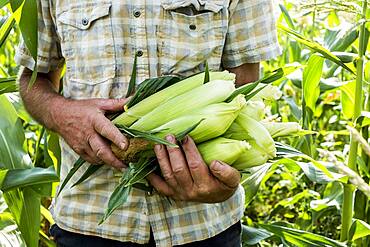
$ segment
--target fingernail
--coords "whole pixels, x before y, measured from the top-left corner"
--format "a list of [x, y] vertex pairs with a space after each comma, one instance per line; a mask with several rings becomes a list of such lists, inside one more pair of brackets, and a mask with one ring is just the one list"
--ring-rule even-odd
[[182, 141], [182, 144], [186, 144], [187, 143], [189, 139], [188, 135], [186, 135]]
[[121, 148], [119, 149], [125, 150], [127, 145], [126, 144], [125, 142], [121, 142], [119, 146]]
[[175, 139], [173, 135], [167, 135], [166, 138], [167, 141], [174, 143], [175, 141]]
[[219, 161], [215, 161], [212, 167], [214, 169], [212, 170], [219, 171], [220, 171], [224, 169], [224, 165]]
[[157, 143], [154, 147], [154, 148], [156, 151], [160, 151], [162, 149], [162, 145], [158, 144]]

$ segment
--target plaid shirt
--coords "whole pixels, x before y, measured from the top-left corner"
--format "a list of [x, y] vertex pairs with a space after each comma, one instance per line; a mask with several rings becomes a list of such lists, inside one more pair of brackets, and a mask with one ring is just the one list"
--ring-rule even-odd
[[[63, 87], [64, 97], [74, 99], [97, 98], [119, 98], [125, 95], [132, 69], [134, 53], [138, 54], [137, 69], [137, 81], [166, 74], [174, 74], [186, 76], [203, 70], [205, 59], [212, 70], [235, 67], [247, 63], [253, 63], [272, 58], [280, 52], [277, 41], [274, 14], [271, 0], [169, 0], [151, 1], [137, 0], [133, 1], [91, 0], [38, 0], [39, 10], [38, 71], [46, 73], [66, 64], [66, 71]], [[126, 204], [120, 207], [101, 225], [97, 225], [106, 207], [110, 194], [118, 183], [118, 179], [111, 168], [107, 166], [101, 169], [88, 180], [73, 188], [66, 187], [60, 195], [53, 202], [52, 210], [56, 223], [62, 228], [69, 231], [123, 241], [129, 241], [143, 244], [148, 242], [152, 228], [157, 246], [166, 246], [179, 245], [212, 237], [240, 220], [244, 211], [244, 192], [241, 186], [231, 198], [224, 202], [212, 204], [178, 201], [169, 201], [156, 193], [149, 195], [144, 191], [133, 189]], [[66, 176], [77, 156], [65, 142], [61, 139], [62, 157], [61, 180]], [[19, 64], [33, 70], [34, 62], [22, 44], [16, 57]], [[88, 163], [71, 179], [70, 186], [82, 175]]]

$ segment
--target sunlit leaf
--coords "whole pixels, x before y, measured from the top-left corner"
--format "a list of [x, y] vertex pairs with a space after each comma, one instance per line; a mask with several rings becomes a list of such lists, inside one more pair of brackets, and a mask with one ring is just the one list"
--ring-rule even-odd
[[57, 176], [53, 167], [47, 168], [48, 169], [36, 167], [34, 168], [22, 169], [18, 169], [8, 170], [5, 177], [0, 185], [0, 189], [3, 191], [8, 191], [17, 188], [29, 186], [31, 185], [47, 183], [59, 181], [59, 177]]
[[323, 67], [324, 59], [321, 57], [314, 54], [310, 58], [306, 67], [303, 72], [303, 84], [304, 98], [306, 105], [306, 107], [310, 108], [314, 113], [316, 108], [316, 103], [319, 97], [320, 93], [320, 89], [319, 85]]
[[289, 27], [290, 28], [294, 30], [295, 28], [294, 22], [285, 6], [283, 4], [279, 4], [280, 9], [283, 16], [286, 22]]
[[305, 231], [300, 230], [286, 227], [275, 224], [267, 225], [269, 224], [260, 224], [261, 227], [272, 233], [288, 243], [294, 246], [307, 247], [346, 247], [346, 244], [330, 239], [326, 237]]
[[318, 43], [310, 40], [305, 37], [299, 33], [287, 27], [280, 24], [279, 23], [278, 28], [281, 30], [286, 33], [291, 37], [295, 39], [299, 42], [303, 44], [315, 52], [319, 53], [324, 57], [337, 64], [341, 66], [351, 73], [355, 74], [355, 72], [346, 65], [337, 57], [324, 47]]
[[18, 90], [18, 88], [16, 82], [16, 77], [10, 77], [8, 78], [0, 78], [0, 95], [6, 93], [17, 92]]
[[22, 234], [22, 236], [27, 244], [27, 247], [38, 247], [39, 234], [38, 233], [40, 226], [40, 198], [32, 189], [28, 188], [22, 189], [17, 189], [4, 193], [4, 197], [7, 204]]
[[359, 219], [354, 219], [349, 232], [349, 239], [353, 241], [360, 239], [369, 235], [370, 235], [370, 225], [367, 223]]
[[0, 0], [0, 9], [7, 5], [9, 2], [9, 0]]
[[243, 247], [245, 247], [251, 245], [255, 245], [259, 243], [260, 241], [265, 240], [271, 237], [273, 234], [261, 228], [254, 228], [249, 226], [243, 225], [242, 226], [242, 239]]
[[1, 26], [0, 31], [0, 48], [1, 48], [3, 44], [4, 44], [14, 25], [15, 23], [14, 16], [13, 14], [9, 16], [4, 24]]
[[18, 10], [26, 0], [9, 0], [11, 7], [12, 11], [14, 12]]
[[0, 116], [0, 169], [10, 169], [31, 168], [31, 162], [30, 158], [23, 148], [23, 144], [25, 139], [22, 125], [13, 106], [9, 101], [4, 95], [0, 95], [0, 103], [1, 107]]
[[353, 115], [355, 100], [355, 95], [356, 81], [352, 81], [340, 87], [341, 91], [341, 96], [342, 112], [343, 114], [346, 119], [351, 119]]
[[24, 239], [23, 239], [21, 234], [11, 213], [7, 212], [8, 207], [5, 202], [3, 196], [3, 194], [0, 190], [0, 240], [1, 246], [6, 247], [26, 247], [26, 245]]
[[249, 174], [251, 175], [243, 175], [241, 183], [245, 190], [245, 206], [246, 206], [251, 202], [253, 198], [257, 193], [261, 183], [264, 178], [269, 171], [272, 165], [273, 164], [267, 164], [259, 166], [248, 169], [243, 173]]

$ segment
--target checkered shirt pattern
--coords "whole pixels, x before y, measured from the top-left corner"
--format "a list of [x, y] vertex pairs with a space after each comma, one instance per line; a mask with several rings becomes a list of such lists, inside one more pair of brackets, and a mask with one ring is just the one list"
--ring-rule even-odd
[[[134, 53], [139, 54], [137, 62], [137, 81], [168, 74], [186, 76], [204, 70], [204, 60], [208, 61], [211, 70], [236, 67], [245, 63], [253, 63], [272, 58], [279, 54], [272, 0], [138, 0], [132, 1], [94, 0], [38, 0], [39, 12], [38, 71], [45, 73], [66, 65], [66, 71], [63, 83], [63, 96], [72, 99], [103, 98], [119, 98], [125, 95], [132, 70]], [[157, 246], [173, 246], [206, 239], [218, 234], [241, 219], [244, 211], [244, 189], [240, 186], [233, 196], [225, 202], [212, 204], [168, 200], [156, 193], [150, 195], [141, 190], [133, 189], [126, 204], [120, 207], [102, 224], [98, 225], [106, 207], [110, 195], [119, 181], [112, 168], [104, 167], [83, 183], [72, 188], [67, 185], [58, 197], [53, 200], [52, 211], [55, 221], [61, 228], [69, 231], [123, 241], [128, 241], [143, 244], [149, 240], [151, 227]], [[62, 181], [78, 157], [65, 142], [61, 139], [62, 157], [61, 179]], [[30, 69], [34, 69], [34, 61], [25, 47], [20, 45], [16, 58], [18, 63]], [[85, 164], [70, 181], [70, 186], [82, 175], [89, 164]]]

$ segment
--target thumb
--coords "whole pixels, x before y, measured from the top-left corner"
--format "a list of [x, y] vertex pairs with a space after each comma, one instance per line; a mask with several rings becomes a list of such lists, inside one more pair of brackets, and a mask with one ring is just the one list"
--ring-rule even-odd
[[124, 110], [124, 105], [128, 102], [129, 98], [123, 98], [119, 99], [99, 99], [98, 104], [99, 108], [104, 111], [109, 111], [113, 112], [122, 111]]
[[221, 182], [225, 185], [231, 188], [236, 188], [238, 185], [240, 181], [240, 174], [236, 169], [221, 161], [213, 161], [210, 166], [210, 170], [213, 175]]

